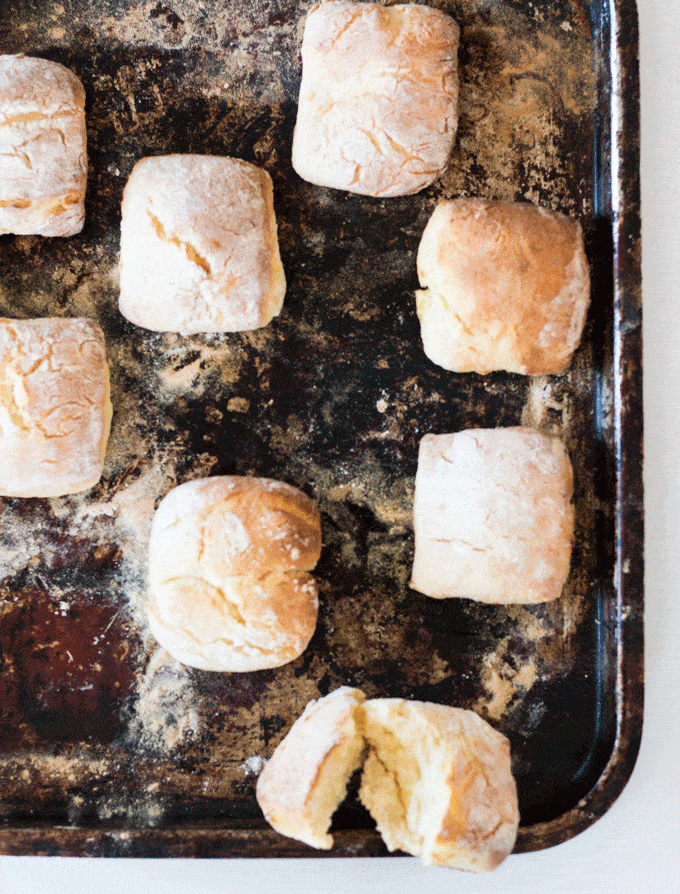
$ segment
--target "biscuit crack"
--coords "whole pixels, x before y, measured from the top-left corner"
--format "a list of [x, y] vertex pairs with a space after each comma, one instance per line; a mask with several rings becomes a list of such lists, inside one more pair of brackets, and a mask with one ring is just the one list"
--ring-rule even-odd
[[335, 45], [346, 32], [350, 29], [357, 19], [364, 15], [363, 10], [360, 9], [351, 13], [349, 19], [340, 29], [337, 33], [333, 35], [331, 41], [332, 45]]
[[22, 199], [17, 199], [15, 200], [0, 200], [0, 208], [6, 208], [25, 209], [30, 207], [32, 203], [28, 200]]
[[71, 206], [78, 205], [81, 200], [81, 196], [76, 192], [70, 192], [65, 195], [49, 199], [42, 202], [36, 203], [26, 199], [20, 199], [0, 200], [0, 208], [12, 208], [22, 210], [33, 207], [37, 204], [45, 216], [53, 216], [64, 213]]
[[166, 242], [174, 245], [184, 251], [188, 260], [198, 266], [209, 277], [212, 273], [211, 268], [208, 262], [196, 249], [191, 243], [179, 239], [179, 237], [172, 235], [168, 235], [160, 221], [151, 211], [147, 211], [153, 227], [159, 239]]
[[458, 544], [473, 551], [484, 553], [489, 551], [489, 548], [483, 547], [477, 547], [470, 543], [458, 538], [431, 538], [432, 542], [452, 544]]
[[214, 582], [198, 576], [194, 577], [179, 576], [177, 577], [168, 578], [163, 581], [163, 585], [170, 585], [176, 583], [195, 582], [203, 586], [207, 587], [217, 595], [220, 599], [221, 607], [228, 616], [237, 623], [243, 626], [247, 626], [247, 622], [245, 618], [239, 610], [235, 601], [229, 599], [225, 590], [221, 587], [217, 586]]
[[77, 110], [65, 110], [60, 112], [56, 112], [52, 114], [37, 112], [27, 113], [12, 115], [0, 120], [0, 127], [48, 120], [51, 121], [58, 117], [72, 117], [78, 113]]
[[0, 157], [15, 158], [20, 159], [25, 166], [30, 170], [33, 170], [33, 165], [27, 153], [21, 150], [23, 146], [30, 142], [30, 140], [13, 147], [11, 152], [0, 153]]
[[[379, 133], [381, 133], [389, 145], [395, 152], [404, 158], [402, 165], [412, 161], [417, 161], [422, 163], [423, 159], [419, 156], [414, 154], [404, 146], [399, 143], [395, 140], [383, 129], [379, 129]], [[425, 173], [433, 173], [430, 171], [425, 171]]]
[[18, 406], [14, 397], [14, 387], [11, 383], [2, 382], [0, 385], [0, 404], [6, 411], [11, 421], [16, 428], [25, 431], [29, 431], [29, 426], [26, 422]]

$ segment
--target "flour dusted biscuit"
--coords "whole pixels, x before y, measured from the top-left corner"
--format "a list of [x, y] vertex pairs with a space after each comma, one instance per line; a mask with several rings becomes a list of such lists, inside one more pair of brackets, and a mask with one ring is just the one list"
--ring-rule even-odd
[[434, 598], [460, 597], [488, 603], [540, 603], [559, 597], [569, 573], [574, 524], [572, 471], [567, 452], [559, 439], [532, 429], [517, 427], [493, 429], [472, 429], [453, 434], [427, 435], [421, 440], [415, 486], [414, 510], [415, 550], [411, 587]]
[[310, 702], [276, 749], [260, 775], [256, 790], [257, 800], [268, 822], [280, 833], [321, 849], [331, 849], [334, 839], [328, 832], [333, 814], [343, 799], [352, 773], [361, 766], [365, 746], [362, 734], [363, 722], [359, 707], [364, 700], [364, 694], [358, 689], [342, 687], [323, 698]]
[[285, 279], [279, 253], [271, 177], [266, 171], [235, 158], [192, 155], [172, 155], [144, 158], [135, 165], [125, 189], [122, 206], [119, 310], [132, 323], [149, 330], [185, 333], [245, 331], [265, 326], [281, 311], [285, 289]]
[[292, 486], [268, 479], [233, 476], [217, 476], [178, 485], [162, 500], [154, 516], [149, 543], [149, 621], [155, 638], [181, 663], [206, 670], [242, 672], [281, 666], [303, 653], [315, 630], [318, 606], [317, 587], [310, 572], [319, 558], [321, 547], [320, 517], [314, 502]]
[[455, 199], [438, 204], [423, 233], [417, 257], [418, 274], [422, 289], [415, 294], [425, 353], [431, 360], [449, 371], [487, 373], [498, 369], [528, 375], [564, 374], [581, 339], [589, 301], [589, 274], [580, 223], [565, 216], [527, 203], [494, 202], [481, 199]]
[[78, 77], [64, 66], [47, 60], [17, 55], [0, 55], [0, 233], [31, 234], [46, 236], [71, 236], [81, 231], [84, 221], [84, 201], [87, 177], [87, 163], [84, 89]]
[[509, 741], [472, 711], [437, 704], [399, 699], [371, 699], [363, 704], [364, 734], [369, 750], [363, 771], [360, 795], [362, 801], [372, 815], [389, 850], [401, 850], [421, 857], [424, 863], [476, 872], [492, 870], [513, 850], [519, 819], [516, 787], [511, 771]]
[[108, 370], [103, 333], [96, 323], [87, 319], [46, 319], [20, 320], [0, 319], [0, 495], [15, 497], [52, 497], [85, 490], [95, 485], [101, 476], [111, 417]]
[[414, 193], [431, 184], [445, 169], [456, 133], [458, 88], [457, 61], [459, 27], [448, 15], [427, 6], [411, 4], [391, 6], [338, 0], [315, 5], [307, 16], [302, 47], [303, 72], [293, 147], [293, 167], [302, 178], [315, 184], [378, 197], [396, 196]]

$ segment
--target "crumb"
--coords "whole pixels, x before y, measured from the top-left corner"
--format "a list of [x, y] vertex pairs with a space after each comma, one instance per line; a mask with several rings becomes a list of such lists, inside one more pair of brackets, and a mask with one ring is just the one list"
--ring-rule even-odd
[[258, 776], [262, 771], [266, 763], [266, 759], [258, 755], [253, 755], [245, 760], [241, 765], [240, 768], [248, 777]]

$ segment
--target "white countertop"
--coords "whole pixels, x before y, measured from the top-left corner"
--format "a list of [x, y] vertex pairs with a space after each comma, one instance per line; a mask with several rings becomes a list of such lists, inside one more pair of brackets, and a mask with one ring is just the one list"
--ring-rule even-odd
[[361, 891], [370, 894], [400, 894], [421, 891], [524, 894], [676, 894], [680, 891], [680, 714], [677, 705], [680, 687], [680, 347], [680, 0], [638, 0], [641, 32], [643, 250], [645, 360], [646, 488], [646, 697], [644, 738], [636, 769], [624, 793], [604, 817], [580, 836], [548, 851], [512, 856], [492, 875], [472, 876], [441, 869], [424, 869], [416, 859], [346, 860], [100, 860], [0, 857], [0, 894], [91, 894], [93, 888], [107, 894], [140, 890], [145, 894], [206, 892], [262, 894], [329, 894]]

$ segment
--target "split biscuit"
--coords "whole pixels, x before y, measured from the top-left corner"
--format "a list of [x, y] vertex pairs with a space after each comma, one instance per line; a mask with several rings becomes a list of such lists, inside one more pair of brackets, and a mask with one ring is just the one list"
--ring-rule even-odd
[[278, 832], [317, 848], [330, 849], [334, 839], [327, 833], [333, 814], [345, 796], [352, 774], [363, 765], [359, 796], [377, 823], [378, 830], [390, 851], [401, 850], [421, 857], [424, 863], [478, 872], [494, 869], [513, 850], [519, 822], [517, 791], [511, 768], [509, 741], [473, 712], [449, 706], [401, 699], [366, 699], [360, 690], [342, 687], [322, 699], [310, 702], [276, 749], [260, 775], [255, 794], [267, 820]]
[[417, 270], [422, 289], [415, 294], [425, 354], [435, 363], [450, 371], [488, 373], [497, 369], [528, 375], [559, 375], [565, 372], [581, 339], [590, 297], [590, 279], [580, 223], [565, 216], [527, 203], [494, 202], [481, 199], [457, 199], [439, 203], [425, 228], [417, 255]]
[[516, 427], [493, 429], [472, 429], [453, 434], [427, 435], [421, 440], [415, 486], [414, 509], [415, 549], [411, 588], [433, 598], [460, 597], [488, 603], [540, 603], [559, 598], [569, 573], [574, 527], [572, 468], [565, 448], [560, 439], [529, 428]]
[[14, 497], [54, 497], [85, 490], [95, 485], [101, 477], [112, 412], [109, 394], [109, 378], [105, 352], [104, 336], [99, 326], [90, 319], [0, 320], [0, 495]]
[[87, 179], [87, 160], [84, 88], [76, 75], [64, 66], [48, 60], [17, 55], [0, 55], [0, 233], [67, 237], [82, 231], [85, 215], [84, 202]]
[[320, 516], [314, 502], [293, 486], [267, 479], [236, 476], [219, 476], [183, 483], [163, 498], [154, 516], [149, 540], [149, 622], [156, 640], [181, 663], [209, 671], [244, 672], [280, 666], [297, 658], [308, 645], [316, 626], [318, 603], [316, 584], [311, 574], [321, 552]]
[[303, 71], [293, 146], [293, 167], [302, 178], [315, 184], [376, 197], [398, 196], [414, 193], [431, 184], [445, 169], [457, 129], [458, 76], [457, 67], [459, 27], [448, 15], [427, 6], [408, 4], [392, 6], [336, 0], [315, 5], [307, 15], [302, 46]]
[[281, 311], [285, 290], [285, 278], [279, 252], [271, 178], [267, 172], [239, 159], [194, 155], [173, 155], [141, 159], [135, 166], [125, 188], [122, 205], [119, 309], [134, 324], [150, 330], [182, 333], [247, 331], [265, 326]]

